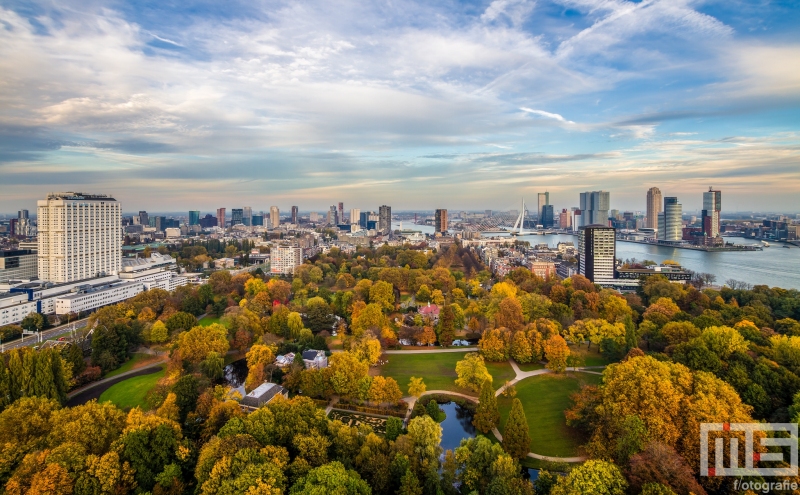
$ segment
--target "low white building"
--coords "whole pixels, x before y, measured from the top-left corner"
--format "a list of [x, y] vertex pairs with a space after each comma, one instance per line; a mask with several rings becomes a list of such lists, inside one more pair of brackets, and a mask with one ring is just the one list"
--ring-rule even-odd
[[131, 298], [145, 290], [144, 283], [140, 282], [127, 282], [121, 281], [116, 283], [100, 286], [85, 286], [74, 289], [74, 293], [56, 298], [56, 314], [59, 315], [87, 311], [111, 304], [114, 304]]
[[21, 293], [5, 293], [0, 295], [0, 326], [18, 323], [22, 321], [27, 315], [33, 312], [37, 312], [37, 301], [29, 301], [27, 294]]
[[123, 258], [123, 268], [118, 277], [123, 281], [142, 282], [147, 290], [154, 288], [159, 288], [164, 290], [171, 291], [178, 287], [188, 283], [188, 278], [177, 275], [173, 270], [177, 270], [177, 265], [175, 259], [170, 256], [162, 255], [158, 253], [152, 253], [149, 258]]

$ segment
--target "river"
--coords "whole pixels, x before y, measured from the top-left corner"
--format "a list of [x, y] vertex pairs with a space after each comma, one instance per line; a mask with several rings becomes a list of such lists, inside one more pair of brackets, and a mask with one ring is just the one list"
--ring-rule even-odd
[[[678, 263], [689, 270], [714, 274], [717, 278], [716, 284], [721, 285], [728, 279], [733, 279], [751, 284], [800, 290], [800, 248], [793, 247], [787, 249], [780, 243], [774, 243], [762, 251], [740, 252], [709, 252], [618, 241], [616, 245], [617, 258], [622, 259], [652, 260], [659, 263], [669, 259]], [[528, 235], [515, 237], [517, 239], [527, 241], [533, 245], [546, 243], [554, 248], [558, 242], [572, 242], [577, 246], [577, 236], [559, 234], [555, 235]], [[433, 227], [414, 224], [410, 222], [403, 222], [403, 228], [428, 233], [433, 233]], [[726, 241], [742, 244], [753, 244], [756, 242], [740, 238], [726, 238]], [[399, 222], [394, 222], [392, 228], [399, 228]], [[491, 235], [504, 236], [500, 233]]]

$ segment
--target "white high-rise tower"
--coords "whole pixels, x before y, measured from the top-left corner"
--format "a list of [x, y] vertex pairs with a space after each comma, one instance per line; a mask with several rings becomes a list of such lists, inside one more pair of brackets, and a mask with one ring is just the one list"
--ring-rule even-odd
[[121, 206], [115, 199], [107, 196], [67, 192], [65, 193], [50, 193], [45, 200], [39, 200], [37, 212], [38, 228], [38, 277], [42, 280], [60, 283], [68, 282], [95, 277], [99, 275], [116, 275], [121, 269], [121, 251], [122, 243]]

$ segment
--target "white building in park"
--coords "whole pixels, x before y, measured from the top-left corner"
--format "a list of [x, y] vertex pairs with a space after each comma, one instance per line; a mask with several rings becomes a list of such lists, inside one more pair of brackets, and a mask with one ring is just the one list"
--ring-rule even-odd
[[171, 291], [178, 287], [188, 283], [188, 279], [175, 273], [177, 269], [177, 264], [174, 258], [156, 252], [152, 252], [149, 258], [124, 258], [122, 262], [123, 266], [122, 270], [119, 274], [119, 278], [124, 281], [142, 282], [146, 290], [154, 288], [158, 288]]
[[55, 302], [56, 308], [55, 312], [58, 315], [87, 311], [104, 306], [121, 302], [137, 295], [145, 290], [144, 283], [140, 282], [131, 282], [119, 281], [108, 285], [94, 286], [87, 285], [75, 288], [73, 293], [56, 298]]
[[38, 201], [37, 217], [38, 225], [38, 279], [58, 283], [70, 282], [105, 275], [115, 275], [122, 269], [121, 254], [122, 241], [121, 206], [115, 199], [108, 196], [68, 192], [63, 193], [49, 193], [46, 199]]

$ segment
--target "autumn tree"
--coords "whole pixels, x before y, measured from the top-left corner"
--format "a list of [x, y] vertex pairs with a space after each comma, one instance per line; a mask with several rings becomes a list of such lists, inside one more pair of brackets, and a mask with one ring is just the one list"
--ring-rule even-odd
[[570, 355], [570, 351], [565, 340], [560, 335], [553, 335], [544, 342], [544, 355], [547, 362], [546, 367], [558, 373], [562, 372], [566, 370], [567, 357]]
[[395, 298], [394, 293], [394, 288], [392, 284], [385, 281], [379, 280], [372, 285], [369, 289], [369, 302], [372, 304], [376, 304], [384, 310], [387, 311], [394, 309]]
[[340, 352], [332, 355], [329, 360], [329, 366], [326, 371], [330, 381], [330, 386], [335, 393], [344, 397], [353, 398], [358, 397], [364, 383], [369, 381], [368, 373], [369, 365], [350, 352]]
[[499, 303], [498, 310], [494, 315], [495, 323], [498, 327], [505, 327], [513, 331], [521, 329], [524, 322], [522, 307], [519, 301], [516, 297], [506, 297]]
[[378, 331], [385, 326], [386, 320], [382, 307], [378, 304], [370, 303], [363, 308], [358, 314], [353, 316], [351, 328], [352, 334], [357, 337], [361, 336], [366, 330], [375, 329]]
[[485, 434], [498, 426], [500, 418], [495, 392], [490, 380], [485, 380], [481, 388], [478, 405], [472, 423], [478, 430]]
[[229, 348], [229, 343], [227, 337], [227, 329], [219, 324], [215, 323], [205, 327], [197, 326], [186, 332], [180, 333], [176, 339], [177, 349], [181, 359], [193, 364], [197, 364], [206, 359], [211, 352], [215, 352], [222, 356], [226, 355]]
[[392, 404], [399, 402], [402, 397], [402, 394], [398, 385], [394, 378], [379, 376], [373, 377], [368, 394], [370, 400], [376, 403], [381, 404], [387, 403]]
[[464, 358], [456, 363], [456, 372], [458, 377], [455, 381], [455, 384], [460, 387], [469, 389], [475, 392], [479, 391], [485, 381], [492, 382], [492, 376], [488, 371], [485, 364], [484, 359], [479, 353], [467, 353]]
[[478, 344], [478, 348], [481, 354], [487, 361], [493, 362], [508, 361], [509, 355], [510, 333], [508, 329], [502, 328], [498, 328], [484, 332], [483, 336]]
[[408, 393], [412, 396], [419, 398], [425, 393], [427, 389], [422, 377], [411, 377], [409, 382], [408, 389]]
[[530, 341], [524, 331], [517, 331], [512, 336], [510, 348], [510, 356], [518, 363], [523, 364], [531, 362], [533, 355]]
[[451, 345], [455, 337], [455, 314], [452, 305], [445, 305], [441, 310], [437, 328], [438, 332], [438, 338], [440, 345], [445, 346]]
[[295, 494], [322, 495], [332, 493], [344, 495], [371, 495], [370, 486], [362, 479], [358, 473], [352, 470], [347, 470], [342, 463], [335, 461], [312, 469], [292, 486], [290, 493]]
[[512, 403], [512, 407], [504, 429], [502, 444], [504, 450], [515, 459], [521, 459], [525, 458], [530, 450], [530, 441], [529, 429], [521, 401], [516, 397]]

